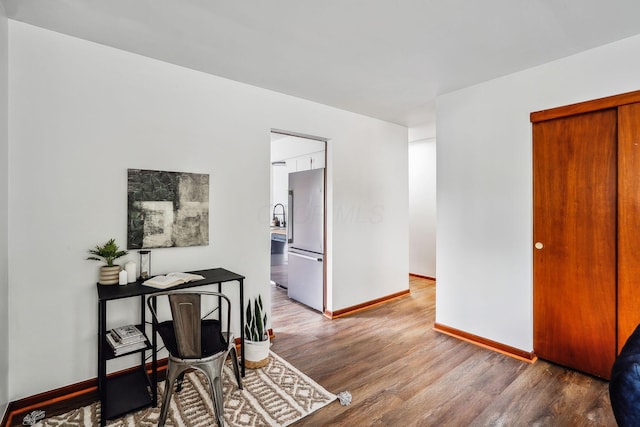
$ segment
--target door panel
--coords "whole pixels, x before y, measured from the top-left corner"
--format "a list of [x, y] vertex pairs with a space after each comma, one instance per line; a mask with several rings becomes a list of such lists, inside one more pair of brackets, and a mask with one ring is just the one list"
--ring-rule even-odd
[[640, 103], [621, 106], [618, 110], [618, 259], [618, 353], [628, 338], [640, 322], [640, 172]]
[[616, 166], [616, 109], [612, 109], [535, 123], [533, 127], [534, 199], [534, 350], [539, 357], [607, 379], [616, 354], [616, 192], [617, 185]]

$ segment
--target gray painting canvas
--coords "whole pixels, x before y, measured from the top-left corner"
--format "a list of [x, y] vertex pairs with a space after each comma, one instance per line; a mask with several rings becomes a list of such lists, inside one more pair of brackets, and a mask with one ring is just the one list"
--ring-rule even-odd
[[209, 174], [201, 174], [133, 169], [128, 169], [128, 216], [127, 249], [143, 249], [167, 247], [201, 246], [209, 244]]

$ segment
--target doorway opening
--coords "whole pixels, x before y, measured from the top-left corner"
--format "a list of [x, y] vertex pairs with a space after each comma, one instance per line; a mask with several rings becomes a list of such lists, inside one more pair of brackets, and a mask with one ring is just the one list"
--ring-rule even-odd
[[325, 305], [325, 269], [324, 265], [325, 247], [325, 184], [326, 140], [279, 131], [271, 131], [271, 190], [269, 223], [271, 240], [271, 284], [287, 291], [289, 297], [323, 313]]

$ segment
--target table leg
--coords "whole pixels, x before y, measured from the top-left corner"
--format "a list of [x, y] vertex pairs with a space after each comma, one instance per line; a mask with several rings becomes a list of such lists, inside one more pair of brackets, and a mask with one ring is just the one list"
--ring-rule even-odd
[[101, 409], [100, 426], [105, 426], [106, 424], [107, 403], [106, 394], [106, 360], [104, 342], [106, 331], [106, 301], [99, 301], [98, 314], [98, 388], [100, 399]]
[[[157, 349], [157, 333], [156, 326], [155, 322], [152, 322], [152, 335], [151, 339], [152, 363], [152, 403], [153, 407], [158, 407], [158, 394], [157, 390], [158, 376]], [[152, 301], [152, 306], [154, 311], [157, 311], [156, 301], [154, 298]]]
[[245, 359], [244, 336], [244, 325], [245, 321], [244, 316], [244, 298], [243, 279], [239, 279], [240, 297], [240, 330], [241, 346], [240, 350], [241, 356], [241, 374], [243, 378], [245, 375]]
[[[241, 343], [240, 347], [241, 361], [241, 376], [244, 377], [245, 375], [245, 362], [244, 339], [244, 300], [243, 279], [238, 279], [239, 284], [240, 298], [239, 304], [240, 312], [240, 335]], [[218, 282], [218, 292], [222, 294], [222, 283]], [[220, 307], [221, 302], [219, 302]]]

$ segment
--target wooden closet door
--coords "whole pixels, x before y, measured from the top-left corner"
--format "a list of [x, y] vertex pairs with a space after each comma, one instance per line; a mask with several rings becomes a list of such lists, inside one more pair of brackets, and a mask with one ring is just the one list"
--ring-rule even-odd
[[628, 338], [640, 322], [640, 103], [636, 103], [622, 106], [618, 108], [618, 278], [618, 351], [619, 353]]
[[617, 160], [616, 109], [600, 111], [540, 122], [533, 125], [534, 236], [534, 349], [536, 356], [604, 378], [608, 378], [616, 353], [616, 240]]

